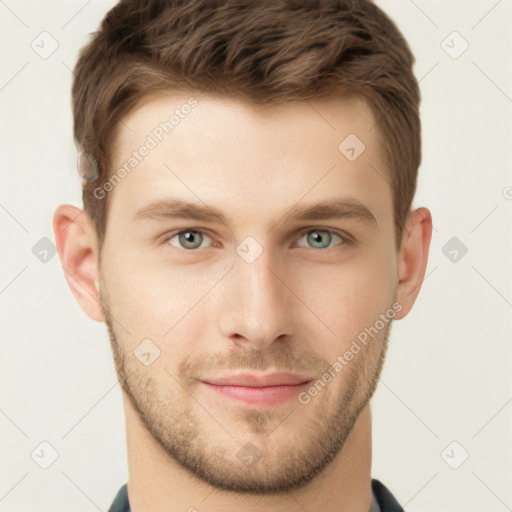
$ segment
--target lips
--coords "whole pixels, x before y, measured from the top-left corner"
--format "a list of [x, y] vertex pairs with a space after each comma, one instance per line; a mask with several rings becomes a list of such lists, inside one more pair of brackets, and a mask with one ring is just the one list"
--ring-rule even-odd
[[227, 398], [236, 400], [247, 405], [268, 407], [276, 405], [288, 401], [299, 393], [312, 379], [302, 375], [291, 373], [257, 374], [253, 373], [249, 374], [242, 374], [218, 376], [214, 378], [208, 378], [202, 381], [205, 386], [210, 390]]
[[203, 382], [219, 386], [233, 386], [256, 387], [281, 386], [290, 386], [302, 384], [309, 382], [311, 378], [301, 375], [293, 373], [278, 373], [268, 374], [246, 373], [241, 373], [233, 375], [228, 375], [217, 377], [203, 379]]

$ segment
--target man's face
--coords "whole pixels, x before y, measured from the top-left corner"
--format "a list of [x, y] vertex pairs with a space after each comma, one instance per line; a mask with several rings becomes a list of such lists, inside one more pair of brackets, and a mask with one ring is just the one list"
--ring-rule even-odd
[[[283, 492], [308, 482], [338, 455], [360, 412], [374, 392], [385, 355], [396, 293], [397, 275], [391, 192], [370, 110], [361, 100], [332, 98], [261, 108], [209, 96], [193, 95], [197, 101], [167, 134], [157, 128], [190, 98], [176, 95], [148, 100], [120, 122], [112, 169], [120, 169], [145, 143], [152, 148], [112, 190], [100, 271], [101, 297], [121, 385], [141, 420], [166, 453], [200, 478], [216, 486], [241, 492], [268, 493]], [[207, 384], [220, 378], [243, 374], [267, 375], [289, 371], [310, 382], [301, 385], [253, 388]], [[298, 213], [314, 204], [335, 201], [348, 204], [348, 212], [359, 202], [374, 216], [357, 214], [298, 217]], [[177, 200], [222, 211], [228, 224], [212, 217], [201, 219], [172, 216], [172, 202]], [[366, 145], [363, 153], [353, 137], [339, 147], [348, 135], [354, 134]], [[156, 201], [168, 201], [168, 209], [164, 206], [149, 211], [147, 207]], [[352, 347], [353, 359], [344, 356]], [[324, 378], [330, 367], [331, 379]]]

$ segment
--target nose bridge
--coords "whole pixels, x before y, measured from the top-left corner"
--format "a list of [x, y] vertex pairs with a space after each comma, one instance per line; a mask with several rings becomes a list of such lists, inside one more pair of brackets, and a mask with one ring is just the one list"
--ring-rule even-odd
[[292, 321], [290, 297], [290, 292], [282, 281], [286, 281], [283, 270], [271, 251], [264, 250], [252, 262], [244, 259], [243, 253], [235, 255], [234, 268], [229, 277], [229, 283], [225, 292], [231, 295], [228, 300], [222, 302], [228, 310], [223, 312], [223, 321], [221, 326], [224, 336], [233, 338], [250, 345], [260, 350], [270, 345], [282, 335], [292, 335]]

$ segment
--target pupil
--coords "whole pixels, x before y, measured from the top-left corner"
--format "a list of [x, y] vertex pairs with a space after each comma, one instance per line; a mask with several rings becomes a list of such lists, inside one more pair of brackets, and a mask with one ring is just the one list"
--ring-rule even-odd
[[[313, 241], [313, 243], [317, 243], [321, 244], [323, 235], [324, 232], [314, 231], [313, 231], [311, 235], [310, 235]], [[327, 241], [327, 245], [329, 240], [329, 238]]]
[[194, 240], [197, 235], [197, 233], [193, 231], [187, 231], [181, 234], [181, 236], [185, 239], [185, 244], [194, 246], [195, 241]]

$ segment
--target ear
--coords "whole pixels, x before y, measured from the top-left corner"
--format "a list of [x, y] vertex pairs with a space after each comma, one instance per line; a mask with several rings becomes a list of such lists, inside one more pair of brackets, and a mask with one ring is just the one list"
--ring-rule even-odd
[[55, 212], [53, 219], [53, 227], [58, 253], [67, 283], [83, 311], [92, 319], [99, 322], [105, 321], [103, 310], [99, 299], [99, 278], [98, 269], [99, 263], [98, 252], [98, 242], [95, 230], [89, 217], [85, 211], [70, 205], [60, 205]]
[[406, 316], [411, 309], [419, 293], [425, 275], [432, 233], [432, 219], [430, 211], [426, 208], [422, 207], [410, 212], [404, 233], [402, 239], [401, 248], [398, 257], [398, 273], [397, 300], [402, 306], [402, 310], [395, 315], [395, 319], [400, 319]]

